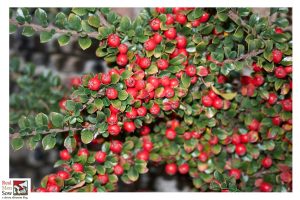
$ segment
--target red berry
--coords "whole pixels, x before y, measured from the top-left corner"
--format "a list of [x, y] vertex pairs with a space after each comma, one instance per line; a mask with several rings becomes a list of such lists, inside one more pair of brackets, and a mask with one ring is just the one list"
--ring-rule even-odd
[[199, 19], [195, 19], [197, 20], [193, 20], [191, 23], [193, 28], [194, 27], [198, 27], [201, 23]]
[[173, 88], [169, 87], [165, 87], [164, 90], [165, 96], [166, 98], [170, 98], [174, 97], [175, 93]]
[[108, 184], [109, 178], [107, 174], [103, 174], [102, 176], [102, 174], [98, 174], [98, 179], [101, 184], [101, 185], [105, 185], [107, 182]]
[[146, 115], [147, 113], [147, 109], [143, 106], [142, 106], [138, 108], [137, 111], [138, 116], [142, 116], [142, 117]]
[[129, 87], [134, 87], [136, 83], [136, 79], [134, 77], [130, 77], [126, 79], [125, 82], [126, 86]]
[[283, 32], [283, 30], [281, 28], [277, 27], [275, 29], [275, 33], [280, 34], [284, 33]]
[[161, 43], [161, 42], [163, 38], [159, 33], [155, 33], [153, 37], [153, 39], [157, 45], [158, 44]]
[[149, 39], [144, 43], [144, 47], [146, 51], [151, 51], [155, 49], [157, 44], [154, 40], [154, 39], [151, 38]]
[[140, 134], [144, 136], [149, 134], [151, 130], [150, 130], [149, 126], [145, 126], [145, 125], [141, 127]]
[[75, 87], [75, 88], [79, 87], [82, 83], [82, 82], [80, 77], [72, 77], [71, 80], [71, 85]]
[[215, 98], [213, 101], [212, 106], [216, 109], [222, 109], [223, 107], [223, 100], [220, 98]]
[[121, 165], [117, 164], [118, 165], [115, 165], [113, 169], [114, 169], [114, 174], [117, 175], [122, 175], [124, 171], [123, 167]]
[[255, 131], [259, 129], [260, 124], [258, 120], [254, 119], [250, 122], [252, 123], [248, 125], [248, 129], [252, 131]]
[[68, 172], [61, 170], [57, 172], [57, 175], [63, 179], [64, 180], [69, 179], [70, 178], [70, 174]]
[[235, 147], [235, 151], [237, 155], [242, 156], [246, 153], [247, 150], [245, 145], [243, 144], [237, 144]]
[[48, 185], [53, 184], [57, 184], [56, 181], [57, 175], [55, 174], [50, 174], [48, 177], [47, 184], [50, 184]]
[[232, 176], [237, 180], [241, 178], [241, 171], [238, 169], [231, 169], [229, 172], [229, 176]]
[[235, 133], [232, 135], [232, 144], [236, 144], [234, 145], [241, 143], [241, 138], [239, 134]]
[[138, 114], [137, 115], [137, 111], [133, 106], [130, 111], [126, 112], [126, 117], [130, 119], [135, 119], [136, 118]]
[[150, 76], [149, 78], [148, 76], [147, 82], [150, 83], [151, 83], [151, 84], [155, 89], [159, 86], [160, 82], [158, 78], [154, 76]]
[[160, 20], [156, 18], [150, 21], [150, 26], [152, 29], [152, 30], [156, 31], [160, 29]]
[[175, 20], [174, 15], [170, 14], [168, 14], [167, 13], [166, 18], [167, 16], [166, 25], [170, 25], [174, 23]]
[[175, 28], [171, 28], [165, 31], [164, 32], [165, 37], [168, 39], [172, 40], [176, 38], [177, 32]]
[[152, 107], [149, 109], [150, 113], [154, 115], [158, 115], [160, 112], [160, 108], [158, 104], [154, 103]]
[[102, 74], [101, 78], [101, 82], [104, 84], [110, 84], [111, 82], [111, 75], [109, 74]]
[[130, 121], [126, 121], [125, 123], [124, 121], [124, 128], [126, 132], [134, 132], [136, 127], [134, 123], [135, 122]]
[[270, 93], [269, 95], [268, 102], [271, 106], [272, 105], [276, 103], [277, 99], [277, 95], [274, 93]]
[[186, 132], [183, 134], [183, 138], [186, 140], [190, 140], [192, 137], [192, 133], [190, 132]]
[[83, 165], [79, 163], [75, 163], [72, 165], [72, 169], [76, 172], [83, 172]]
[[175, 18], [178, 23], [184, 25], [187, 21], [187, 17], [183, 14], [176, 14]]
[[[217, 80], [218, 84], [222, 84], [226, 83], [227, 79], [226, 76], [222, 75], [218, 75]], [[208, 74], [208, 73], [207, 72], [207, 74]]]
[[68, 160], [72, 157], [71, 156], [67, 150], [65, 149], [61, 151], [60, 151], [59, 155], [60, 155], [61, 160]]
[[262, 159], [261, 163], [264, 168], [268, 168], [272, 166], [272, 159], [270, 157], [266, 157]]
[[159, 7], [155, 8], [156, 12], [161, 13], [165, 13], [166, 12], [166, 8], [162, 7]]
[[116, 61], [118, 65], [122, 67], [126, 66], [128, 62], [128, 58], [126, 54], [118, 54], [116, 58]]
[[60, 191], [60, 187], [56, 184], [50, 184], [49, 186], [48, 184], [46, 188], [47, 192], [59, 192]]
[[111, 100], [114, 99], [116, 99], [118, 96], [118, 91], [114, 88], [107, 88], [106, 91], [106, 97]]
[[119, 46], [120, 44], [120, 39], [118, 35], [116, 34], [110, 34], [108, 37], [108, 46], [115, 48]]
[[40, 187], [36, 189], [36, 192], [47, 192], [47, 189]]
[[94, 77], [90, 79], [88, 83], [88, 88], [91, 90], [96, 91], [100, 89], [101, 81], [97, 78], [99, 77]]
[[64, 98], [59, 101], [59, 106], [62, 110], [66, 110], [66, 103], [67, 99]]
[[147, 69], [151, 64], [151, 60], [149, 58], [143, 57], [144, 58], [140, 58], [139, 65], [142, 69]]
[[169, 163], [171, 164], [166, 164], [165, 168], [165, 172], [169, 175], [173, 175], [177, 173], [177, 165], [174, 163]]
[[168, 128], [170, 129], [166, 129], [165, 134], [166, 138], [170, 140], [174, 140], [176, 138], [176, 134], [177, 135], [175, 130]]
[[113, 153], [117, 153], [117, 154], [121, 152], [122, 150], [122, 142], [118, 140], [112, 140], [110, 143], [110, 149]]
[[263, 71], [261, 70], [264, 69], [260, 66], [256, 64], [258, 63], [253, 63], [252, 66], [254, 71], [257, 72]]
[[134, 98], [136, 98], [138, 94], [138, 89], [136, 88], [128, 88], [127, 87], [126, 92], [132, 96]]
[[202, 97], [202, 104], [206, 107], [208, 107], [212, 106], [213, 101], [210, 96], [206, 95]]
[[185, 69], [186, 74], [191, 77], [196, 75], [197, 70], [195, 66], [193, 65], [188, 65]]
[[283, 101], [281, 102], [283, 110], [291, 112], [289, 111], [292, 111], [292, 99], [283, 99], [285, 100], [281, 100]]
[[149, 152], [144, 150], [142, 150], [138, 152], [136, 156], [137, 159], [140, 160], [148, 161], [149, 159]]
[[287, 73], [283, 67], [279, 66], [280, 67], [275, 68], [275, 75], [276, 77], [281, 79], [286, 77], [287, 75]]
[[180, 48], [185, 48], [187, 44], [187, 40], [185, 36], [178, 36], [176, 37], [177, 45], [176, 43], [177, 48], [182, 49]]
[[118, 120], [118, 118], [117, 114], [113, 114], [113, 113], [107, 118], [107, 122], [110, 126], [111, 125], [117, 124]]
[[242, 143], [248, 143], [249, 139], [248, 133], [244, 134], [241, 134], [240, 137]]
[[[199, 69], [199, 76], [204, 77], [206, 77], [209, 73], [209, 72], [208, 68], [204, 67], [205, 66], [200, 66]], [[218, 81], [219, 83], [219, 79], [218, 77]]]
[[281, 62], [283, 54], [280, 50], [275, 49], [275, 50], [272, 51], [273, 58], [273, 62], [276, 63], [276, 64]]
[[203, 152], [202, 151], [199, 155], [199, 160], [202, 162], [206, 162], [208, 160], [208, 156], [207, 153]]
[[108, 125], [108, 132], [109, 134], [114, 136], [118, 135], [121, 131], [121, 129], [119, 125], [115, 124], [110, 124], [112, 125]]
[[179, 84], [179, 82], [177, 78], [171, 78], [170, 81], [170, 87], [174, 88], [178, 86]]
[[292, 66], [286, 66], [284, 69], [288, 75], [289, 74], [292, 73]]
[[79, 148], [77, 155], [80, 156], [88, 156], [89, 155], [89, 151], [85, 148], [81, 148], [80, 150]]
[[253, 82], [254, 85], [258, 87], [262, 85], [263, 85], [264, 81], [264, 77], [261, 75], [257, 75], [259, 74], [255, 75], [255, 77], [254, 77], [252, 82]]
[[181, 11], [185, 8], [177, 7], [176, 7], [172, 8], [172, 10], [173, 14], [177, 14], [181, 12], [179, 11]]
[[120, 111], [111, 104], [109, 107], [110, 112], [113, 114], [116, 114]]
[[272, 123], [277, 126], [280, 126], [281, 122], [281, 120], [279, 116], [275, 117], [272, 118]]
[[106, 153], [101, 151], [97, 151], [99, 152], [96, 152], [95, 157], [95, 161], [99, 162], [100, 163], [104, 163], [106, 159]]
[[179, 173], [182, 174], [187, 174], [189, 171], [189, 165], [186, 163], [182, 163], [184, 164], [181, 164], [178, 168]]
[[157, 66], [160, 70], [164, 70], [168, 68], [169, 64], [170, 63], [166, 60], [164, 59], [160, 59], [156, 61]]
[[201, 24], [202, 23], [206, 22], [209, 18], [209, 14], [205, 12], [200, 18], [199, 20]]
[[153, 147], [153, 143], [150, 141], [144, 141], [143, 144], [143, 149], [146, 151], [150, 152], [151, 151]]
[[126, 54], [128, 50], [128, 46], [125, 44], [120, 44], [118, 47], [119, 53], [122, 54]]
[[273, 188], [271, 184], [266, 182], [262, 182], [260, 186], [260, 191], [263, 192], [271, 192]]

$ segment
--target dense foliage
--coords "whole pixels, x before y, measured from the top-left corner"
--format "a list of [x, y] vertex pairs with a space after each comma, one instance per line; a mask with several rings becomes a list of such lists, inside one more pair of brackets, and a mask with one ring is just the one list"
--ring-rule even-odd
[[[41, 44], [55, 38], [60, 46], [67, 45], [72, 37], [76, 38], [80, 47], [84, 50], [90, 47], [92, 43], [100, 43], [95, 54], [106, 61], [111, 68], [107, 73], [85, 74], [75, 80], [67, 98], [55, 103], [60, 105], [60, 111], [48, 110], [35, 115], [18, 117], [18, 133], [10, 134], [12, 147], [16, 150], [21, 149], [26, 142], [32, 150], [41, 142], [46, 151], [55, 147], [64, 148], [60, 152], [60, 159], [53, 166], [59, 168], [58, 173], [45, 176], [38, 191], [116, 191], [118, 179], [129, 184], [135, 182], [141, 174], [147, 173], [149, 167], [164, 165], [167, 174], [188, 174], [192, 179], [196, 191], [292, 191], [292, 52], [291, 33], [284, 29], [289, 26], [289, 21], [280, 15], [289, 12], [284, 8], [273, 8], [270, 13], [277, 16], [275, 21], [260, 17], [247, 8], [230, 9], [226, 8], [166, 8], [144, 9], [136, 19], [132, 21], [126, 16], [121, 17], [107, 8], [82, 8], [64, 9], [54, 15], [47, 15], [48, 9], [33, 9], [21, 8], [10, 10], [10, 28], [11, 34], [21, 27], [23, 36], [31, 37], [36, 32], [40, 34]], [[11, 96], [11, 102], [25, 101], [15, 96]], [[55, 85], [49, 75], [43, 79]], [[25, 86], [23, 93], [29, 90], [30, 86]], [[49, 98], [45, 104], [53, 106]], [[43, 96], [36, 96], [37, 100], [41, 100]]]

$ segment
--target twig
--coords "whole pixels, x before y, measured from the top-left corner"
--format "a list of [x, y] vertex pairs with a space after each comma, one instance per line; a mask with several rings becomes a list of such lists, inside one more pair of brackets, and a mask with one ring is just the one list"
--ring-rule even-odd
[[15, 19], [11, 19], [10, 18], [9, 23], [17, 26], [18, 27], [31, 27], [34, 31], [39, 32], [50, 32], [51, 30], [55, 30], [56, 33], [65, 34], [69, 34], [74, 37], [79, 37], [84, 34], [85, 34], [91, 38], [93, 38], [97, 39], [99, 34], [98, 32], [88, 32], [90, 33], [84, 32], [77, 32], [72, 30], [60, 29], [52, 25], [50, 25], [47, 27], [43, 27], [39, 25], [35, 24], [30, 24], [26, 22], [23, 24], [18, 23]]
[[[62, 133], [70, 131], [76, 131], [84, 129], [82, 128], [84, 127], [80, 128], [70, 128], [69, 130], [69, 127], [65, 127], [62, 129], [52, 129], [48, 131], [45, 131], [40, 134], [45, 135], [53, 133]], [[15, 138], [20, 136], [20, 133], [16, 132], [17, 133], [10, 134], [9, 137], [11, 138]], [[37, 134], [36, 130], [35, 132], [34, 130], [31, 134], [27, 135], [24, 136], [26, 137], [33, 136]]]
[[237, 61], [244, 60], [248, 58], [250, 58], [258, 55], [264, 52], [264, 49], [261, 49], [257, 51], [253, 51], [243, 55], [235, 59], [228, 59], [224, 60], [223, 64], [224, 63], [237, 62]]

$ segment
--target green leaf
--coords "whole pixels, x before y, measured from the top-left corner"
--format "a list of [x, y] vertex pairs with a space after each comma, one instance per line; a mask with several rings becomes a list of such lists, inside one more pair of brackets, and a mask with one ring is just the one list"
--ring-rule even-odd
[[120, 27], [120, 31], [122, 32], [126, 32], [126, 31], [130, 30], [131, 26], [131, 22], [129, 17], [127, 16], [123, 16], [120, 22], [120, 26], [118, 27]]
[[74, 137], [68, 136], [64, 141], [64, 146], [69, 152], [73, 152], [74, 151], [76, 147], [76, 143], [77, 143]]
[[130, 76], [134, 73], [128, 70], [125, 70], [121, 75], [122, 80], [125, 80], [130, 77]]
[[11, 34], [15, 32], [17, 30], [17, 26], [13, 24], [9, 24], [9, 34]]
[[90, 47], [92, 43], [91, 39], [87, 37], [80, 37], [78, 41], [80, 47], [84, 50]]
[[129, 170], [127, 176], [128, 174], [128, 178], [132, 181], [136, 181], [139, 177], [139, 174], [137, 170], [133, 167], [132, 166]]
[[68, 35], [62, 35], [58, 37], [58, 42], [60, 46], [64, 46], [68, 44], [70, 41], [70, 36]]
[[122, 90], [118, 92], [118, 99], [122, 101], [126, 100], [128, 96], [128, 93], [124, 90]]
[[187, 17], [189, 21], [193, 21], [193, 20], [197, 19], [203, 15], [203, 11], [202, 8], [195, 8], [194, 10], [187, 15]]
[[32, 27], [28, 26], [26, 26], [23, 28], [22, 35], [23, 35], [27, 37], [31, 37], [35, 32]]
[[24, 116], [20, 117], [20, 119], [18, 121], [18, 125], [20, 129], [24, 129], [29, 127], [30, 125], [29, 121], [28, 120], [25, 116]]
[[51, 40], [53, 36], [53, 32], [52, 31], [50, 32], [41, 32], [40, 35], [40, 41], [41, 43], [45, 43]]
[[230, 93], [222, 93], [219, 91], [213, 86], [211, 86], [212, 90], [217, 94], [221, 96], [225, 99], [227, 100], [231, 100], [238, 94], [236, 92]]
[[99, 17], [95, 14], [88, 17], [88, 24], [96, 28], [98, 28], [100, 25], [100, 21]]
[[38, 23], [44, 27], [47, 27], [48, 25], [47, 13], [42, 9], [39, 8], [35, 10], [35, 16], [37, 19]]
[[148, 75], [156, 74], [158, 71], [158, 67], [154, 64], [153, 63], [150, 67], [145, 70]]
[[81, 31], [82, 27], [81, 29], [81, 21], [80, 17], [72, 13], [71, 13], [68, 18], [68, 24], [70, 29], [77, 31]]
[[94, 135], [92, 131], [85, 129], [81, 131], [81, 139], [84, 144], [89, 144], [93, 139]]
[[185, 73], [184, 73], [181, 78], [181, 82], [184, 88], [189, 88], [189, 87], [191, 83], [191, 78]]
[[72, 8], [72, 13], [73, 11], [76, 15], [80, 16], [83, 16], [87, 14], [88, 12], [86, 8]]
[[47, 126], [48, 124], [48, 117], [47, 115], [43, 113], [40, 113], [36, 115], [35, 120], [36, 125], [39, 127]]
[[169, 65], [179, 65], [183, 63], [184, 61], [185, 63], [186, 57], [184, 55], [180, 54], [179, 55], [172, 59], [171, 59], [169, 63], [171, 64]]
[[66, 15], [62, 12], [60, 12], [56, 15], [55, 20], [55, 25], [60, 28], [64, 28], [67, 22], [67, 20]]
[[24, 145], [24, 140], [21, 138], [15, 138], [13, 139], [12, 139], [11, 143], [12, 147], [15, 151], [21, 149]]
[[54, 147], [56, 143], [56, 139], [54, 135], [52, 134], [48, 134], [50, 135], [46, 135], [42, 140], [42, 145], [44, 149], [45, 150], [49, 150], [53, 148], [54, 148]]
[[62, 114], [54, 112], [51, 112], [50, 115], [50, 120], [52, 124], [54, 127], [55, 128], [63, 128], [64, 123], [63, 120], [64, 116]]

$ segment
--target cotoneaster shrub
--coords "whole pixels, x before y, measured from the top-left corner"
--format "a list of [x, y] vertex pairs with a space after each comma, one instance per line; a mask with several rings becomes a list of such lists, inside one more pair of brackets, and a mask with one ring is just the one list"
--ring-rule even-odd
[[85, 74], [75, 81], [67, 99], [57, 102], [60, 106], [60, 112], [39, 113], [34, 116], [21, 116], [18, 121], [18, 128], [10, 135], [12, 147], [17, 151], [26, 143], [32, 150], [41, 142], [44, 149], [49, 150], [56, 146], [61, 150], [59, 154], [60, 158], [53, 166], [58, 168], [56, 174], [47, 175], [41, 182], [41, 187], [34, 189], [39, 192], [50, 191], [116, 191], [118, 180], [128, 184], [138, 181], [140, 174], [147, 173], [149, 167], [164, 165], [167, 175], [183, 174], [191, 177], [196, 191], [260, 191], [264, 192], [279, 191], [292, 191], [292, 52], [291, 33], [285, 30], [290, 21], [280, 15], [289, 12], [284, 8], [271, 8], [271, 14], [278, 16], [275, 21], [260, 17], [247, 8], [208, 8], [166, 8], [144, 9], [136, 19], [132, 21], [126, 16], [121, 17], [107, 8], [81, 8], [65, 9], [55, 15], [47, 16], [47, 9], [34, 9], [20, 8], [10, 10], [10, 31], [13, 32], [20, 27], [24, 36], [31, 36], [36, 32], [40, 34], [40, 41], [43, 43], [55, 38], [61, 46], [68, 44], [71, 37], [77, 39], [80, 47], [84, 50], [90, 47], [92, 43], [100, 44], [95, 55], [105, 60], [111, 68], [107, 73]]

